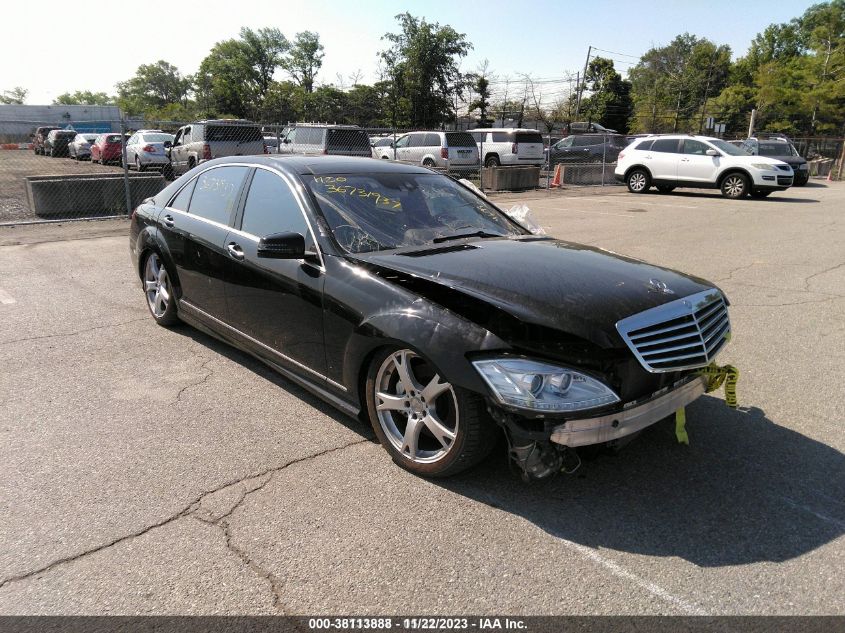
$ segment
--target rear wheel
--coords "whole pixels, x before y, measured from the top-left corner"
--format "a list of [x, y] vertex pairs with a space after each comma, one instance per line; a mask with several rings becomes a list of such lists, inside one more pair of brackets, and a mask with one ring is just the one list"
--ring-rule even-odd
[[626, 182], [628, 189], [631, 193], [645, 193], [649, 188], [651, 184], [651, 178], [649, 173], [645, 169], [637, 168], [628, 173], [626, 178]]
[[148, 307], [155, 321], [162, 326], [169, 326], [175, 324], [178, 320], [176, 313], [175, 299], [173, 295], [169, 274], [165, 265], [158, 253], [152, 252], [147, 257], [144, 268], [143, 284]]
[[138, 156], [136, 154], [135, 161], [135, 169], [139, 172], [141, 172], [146, 171], [146, 167], [142, 165]]
[[366, 383], [367, 407], [372, 426], [381, 443], [398, 465], [418, 475], [434, 477], [450, 476], [473, 466], [487, 456], [495, 443], [496, 426], [486, 417], [483, 399], [477, 395], [446, 382], [432, 364], [410, 349], [392, 349], [383, 351], [374, 358], [370, 366]]
[[423, 166], [430, 168], [432, 168], [436, 166], [436, 164], [433, 159], [427, 158], [422, 162]]
[[500, 167], [500, 160], [498, 156], [492, 155], [485, 158], [485, 167], [491, 168], [492, 167]]
[[723, 180], [721, 186], [722, 195], [731, 199], [741, 199], [749, 193], [748, 179], [744, 174], [738, 173], [733, 173], [726, 176]]

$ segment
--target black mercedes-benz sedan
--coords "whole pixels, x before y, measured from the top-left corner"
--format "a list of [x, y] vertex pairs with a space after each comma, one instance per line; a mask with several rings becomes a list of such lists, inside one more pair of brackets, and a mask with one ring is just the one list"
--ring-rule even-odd
[[476, 464], [488, 454], [501, 431], [507, 439], [510, 457], [527, 476], [542, 477], [563, 468], [579, 446], [620, 442], [689, 403], [705, 392], [706, 379], [699, 373], [730, 339], [728, 303], [722, 292], [709, 282], [602, 250], [530, 233], [476, 191], [446, 176], [423, 168], [370, 159], [325, 156], [241, 157], [214, 159], [192, 170], [134, 209], [131, 225], [131, 256], [153, 319], [166, 327], [182, 320], [249, 353], [347, 413], [368, 419], [379, 439], [398, 465], [424, 476], [448, 476]]

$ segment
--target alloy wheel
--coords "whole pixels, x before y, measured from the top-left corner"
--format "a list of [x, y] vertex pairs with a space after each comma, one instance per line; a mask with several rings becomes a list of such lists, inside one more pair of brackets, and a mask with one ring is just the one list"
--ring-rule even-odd
[[403, 456], [417, 463], [432, 463], [443, 459], [453, 447], [457, 433], [459, 420], [457, 396], [451, 384], [442, 380], [434, 368], [421, 357], [410, 350], [404, 349], [389, 355], [380, 366], [375, 378], [375, 399], [377, 416], [382, 430], [389, 441]]
[[632, 174], [629, 178], [629, 186], [632, 191], [638, 192], [643, 191], [646, 185], [646, 176], [642, 172], [638, 171]]
[[724, 181], [724, 190], [727, 195], [732, 198], [740, 197], [745, 192], [745, 181], [743, 177], [738, 175], [731, 175]]
[[144, 285], [145, 292], [150, 310], [156, 318], [162, 318], [167, 310], [171, 296], [169, 281], [166, 270], [159, 257], [156, 253], [152, 253], [148, 258], [145, 266]]

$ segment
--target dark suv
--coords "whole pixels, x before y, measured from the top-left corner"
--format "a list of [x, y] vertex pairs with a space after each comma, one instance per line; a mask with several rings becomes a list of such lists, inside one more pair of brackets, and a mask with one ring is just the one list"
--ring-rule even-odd
[[54, 129], [49, 132], [43, 146], [42, 153], [46, 154], [52, 157], [69, 156], [69, 152], [68, 147], [69, 143], [73, 141], [77, 134], [77, 132], [73, 130]]
[[36, 128], [32, 136], [32, 144], [34, 153], [38, 155], [45, 155], [45, 143], [48, 135], [51, 131], [61, 129], [57, 126], [42, 126], [37, 128]]
[[749, 154], [770, 157], [786, 163], [792, 167], [794, 174], [793, 186], [805, 186], [809, 179], [809, 172], [807, 160], [801, 157], [789, 139], [779, 136], [766, 138], [748, 138], [739, 146]]
[[617, 134], [573, 134], [552, 145], [550, 149], [550, 164], [554, 166], [561, 163], [578, 163], [601, 162], [612, 163], [616, 161], [620, 151], [628, 145], [627, 137]]

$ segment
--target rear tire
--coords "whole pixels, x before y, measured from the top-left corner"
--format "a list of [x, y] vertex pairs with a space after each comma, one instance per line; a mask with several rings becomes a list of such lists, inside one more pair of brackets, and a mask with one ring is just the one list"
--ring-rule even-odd
[[723, 196], [730, 199], [740, 199], [744, 197], [748, 194], [750, 189], [748, 179], [744, 174], [738, 173], [730, 173], [722, 181], [720, 189]]
[[157, 252], [153, 251], [148, 254], [144, 264], [142, 283], [148, 308], [155, 321], [160, 325], [167, 327], [173, 325], [178, 322], [176, 304], [171, 281], [171, 276], [163, 260]]
[[422, 165], [425, 167], [429, 168], [433, 168], [437, 165], [436, 164], [432, 159], [428, 158], [427, 158], [423, 161]]
[[442, 380], [438, 371], [429, 361], [410, 349], [391, 348], [383, 350], [374, 357], [369, 367], [365, 386], [368, 417], [377, 437], [397, 465], [415, 474], [426, 477], [448, 477], [476, 465], [488, 455], [496, 443], [497, 426], [487, 417], [483, 399], [479, 396]]
[[498, 156], [493, 155], [489, 156], [485, 159], [485, 167], [489, 168], [496, 167], [500, 167], [500, 160]]
[[626, 184], [629, 192], [639, 194], [647, 192], [651, 185], [651, 176], [644, 168], [636, 168], [629, 172], [626, 178]]

